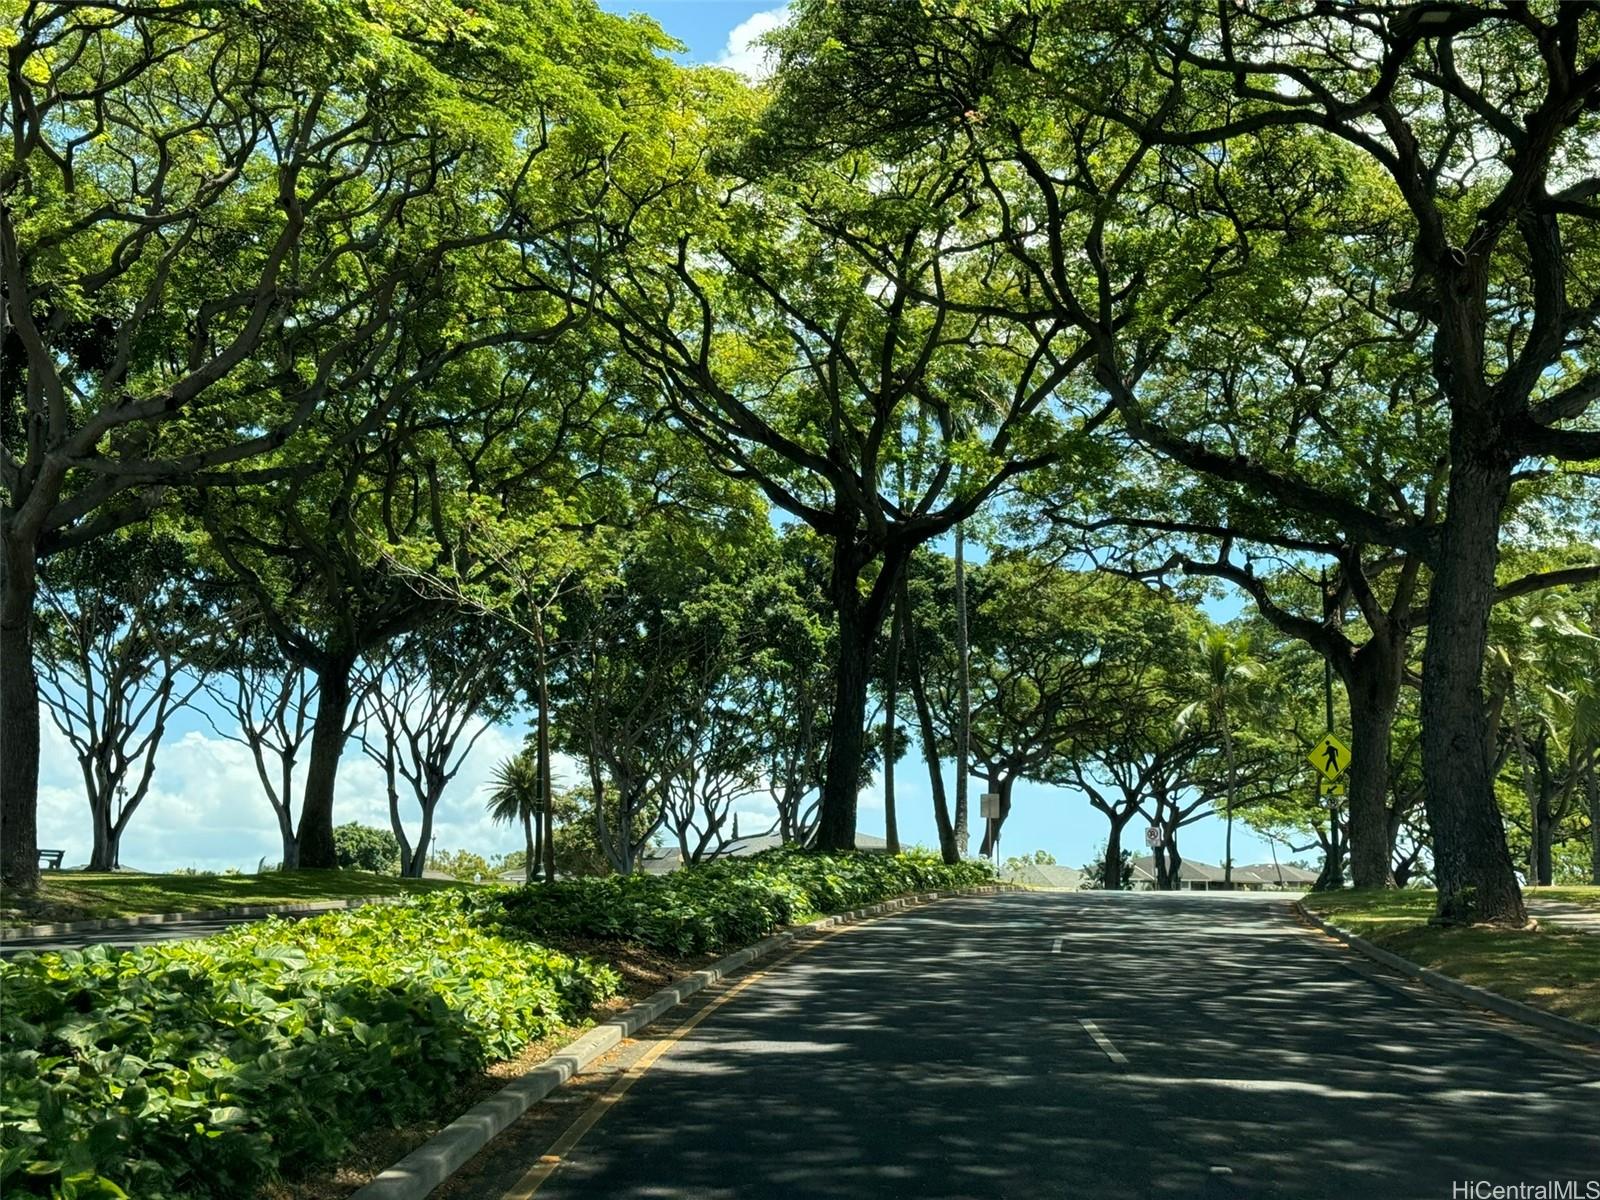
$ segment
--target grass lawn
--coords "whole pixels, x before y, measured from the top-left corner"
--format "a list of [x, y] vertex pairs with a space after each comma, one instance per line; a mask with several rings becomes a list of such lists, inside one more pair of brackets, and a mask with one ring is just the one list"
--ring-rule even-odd
[[355, 870], [304, 870], [245, 875], [196, 876], [134, 873], [42, 872], [39, 890], [33, 897], [0, 892], [0, 924], [15, 925], [109, 918], [144, 914], [202, 911], [246, 905], [268, 905], [400, 895], [451, 887], [475, 885], [433, 880], [408, 880]]
[[[1426, 924], [1436, 905], [1432, 890], [1307, 894], [1301, 903], [1327, 920], [1423, 966], [1568, 1018], [1600, 1025], [1600, 936], [1545, 928], [1534, 931], [1508, 931], [1484, 927], [1441, 929]], [[1548, 899], [1600, 909], [1600, 888], [1554, 887], [1529, 892], [1529, 899]]]

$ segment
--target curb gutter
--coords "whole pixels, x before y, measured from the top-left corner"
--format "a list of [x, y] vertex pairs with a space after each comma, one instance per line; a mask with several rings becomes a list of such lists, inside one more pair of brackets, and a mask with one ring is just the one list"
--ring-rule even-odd
[[999, 884], [960, 890], [917, 893], [824, 918], [785, 930], [726, 956], [660, 990], [609, 1021], [597, 1025], [452, 1122], [357, 1191], [349, 1200], [422, 1200], [522, 1114], [601, 1055], [697, 993], [743, 967], [767, 957], [819, 930], [957, 896], [988, 895], [1014, 889]]
[[406, 896], [374, 896], [335, 901], [321, 901], [275, 905], [236, 906], [227, 908], [163, 914], [143, 914], [133, 917], [100, 919], [29, 926], [0, 928], [0, 942], [100, 931], [112, 931], [156, 925], [177, 924], [223, 920], [255, 919], [281, 915], [312, 915], [355, 908], [372, 904], [397, 904], [410, 897]]
[[1325, 920], [1296, 901], [1292, 906], [1298, 914], [1327, 934], [1367, 957], [1459, 1000], [1570, 1039], [1600, 1046], [1600, 1028], [1559, 1016], [1477, 986], [1466, 983], [1417, 964]]

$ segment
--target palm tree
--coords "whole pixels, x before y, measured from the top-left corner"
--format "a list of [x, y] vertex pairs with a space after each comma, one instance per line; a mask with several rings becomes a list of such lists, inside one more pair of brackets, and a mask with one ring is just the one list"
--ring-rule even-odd
[[1230, 709], [1244, 697], [1261, 675], [1261, 665], [1250, 657], [1250, 637], [1248, 632], [1233, 634], [1222, 628], [1212, 628], [1198, 639], [1198, 664], [1192, 675], [1204, 692], [1204, 699], [1188, 706], [1179, 716], [1179, 724], [1187, 724], [1199, 710], [1206, 713], [1211, 730], [1219, 736], [1223, 748], [1226, 774], [1226, 827], [1224, 883], [1231, 886], [1233, 821], [1236, 796], [1236, 766]]
[[[1591, 823], [1600, 806], [1593, 779], [1596, 758], [1600, 753], [1600, 640], [1576, 598], [1551, 589], [1507, 606], [1491, 636], [1490, 661], [1496, 680], [1498, 707], [1506, 714], [1529, 811], [1528, 886], [1536, 886], [1550, 882], [1550, 847], [1559, 827], [1585, 793], [1591, 810]], [[1591, 858], [1596, 876], [1600, 878], [1600, 852]]]
[[512, 825], [520, 822], [525, 832], [525, 881], [531, 883], [536, 876], [539, 863], [539, 849], [535, 841], [536, 818], [540, 815], [540, 785], [538, 756], [533, 748], [524, 748], [514, 756], [500, 763], [491, 776], [492, 787], [487, 804], [489, 814], [494, 823]]

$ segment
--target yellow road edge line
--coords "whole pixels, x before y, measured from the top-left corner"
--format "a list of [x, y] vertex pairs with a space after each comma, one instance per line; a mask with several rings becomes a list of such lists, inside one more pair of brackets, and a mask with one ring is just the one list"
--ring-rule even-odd
[[715, 1011], [769, 974], [841, 933], [861, 927], [868, 921], [824, 929], [813, 939], [783, 955], [761, 970], [745, 976], [653, 1045], [643, 1056], [628, 1067], [550, 1147], [539, 1159], [503, 1196], [503, 1200], [531, 1200], [588, 1132], [618, 1103], [650, 1067]]

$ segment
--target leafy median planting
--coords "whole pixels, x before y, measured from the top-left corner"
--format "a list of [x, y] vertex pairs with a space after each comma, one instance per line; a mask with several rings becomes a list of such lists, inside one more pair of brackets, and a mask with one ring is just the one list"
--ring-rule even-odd
[[[1533, 930], [1507, 930], [1490, 927], [1442, 928], [1428, 925], [1437, 900], [1432, 890], [1408, 889], [1396, 891], [1353, 891], [1305, 896], [1304, 907], [1333, 923], [1421, 966], [1574, 1020], [1600, 1025], [1600, 936], [1563, 930], [1556, 924]], [[1542, 889], [1530, 895], [1589, 906], [1597, 889]]]
[[244, 1197], [272, 1178], [335, 1161], [359, 1131], [434, 1113], [453, 1085], [585, 1016], [619, 989], [612, 967], [548, 948], [529, 937], [631, 942], [682, 955], [746, 945], [785, 924], [918, 891], [956, 889], [993, 880], [986, 863], [947, 866], [929, 855], [817, 855], [779, 851], [656, 877], [581, 879], [511, 891], [459, 890], [299, 921], [269, 920], [210, 938], [140, 947], [20, 956], [0, 967], [0, 1193], [63, 1197]]
[[641, 875], [575, 879], [476, 898], [474, 903], [485, 916], [537, 937], [630, 940], [667, 953], [684, 954], [729, 950], [763, 938], [779, 927], [917, 892], [956, 889], [994, 881], [989, 864], [973, 860], [949, 866], [931, 854], [911, 853], [894, 856], [872, 853], [829, 855], [782, 849], [747, 858], [726, 859], [690, 870], [659, 876]]
[[298, 1168], [335, 1159], [363, 1127], [425, 1113], [453, 1083], [583, 1015], [619, 986], [612, 969], [482, 929], [455, 893], [446, 893], [402, 906], [363, 909], [295, 922], [272, 921], [201, 940], [167, 943], [121, 952], [105, 949], [21, 957], [0, 967], [5, 1004], [0, 1020], [0, 1100], [4, 1110], [0, 1193], [73, 1196], [243, 1197], [290, 1164]]

